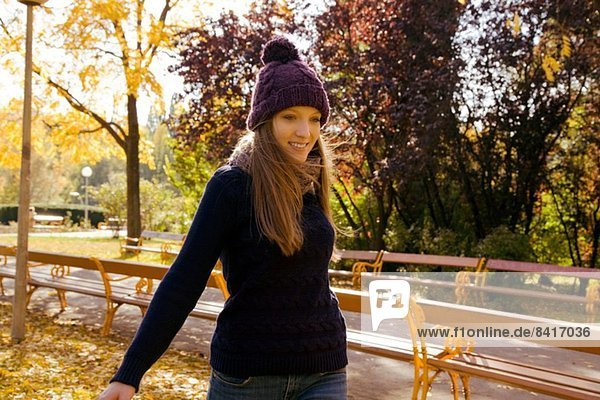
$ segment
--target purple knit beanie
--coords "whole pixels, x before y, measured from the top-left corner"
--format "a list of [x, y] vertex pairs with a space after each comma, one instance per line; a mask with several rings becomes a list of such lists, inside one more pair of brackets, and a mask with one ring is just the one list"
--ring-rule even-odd
[[321, 111], [321, 127], [327, 123], [329, 115], [329, 104], [327, 95], [322, 82], [318, 78], [314, 70], [301, 60], [297, 48], [287, 39], [283, 37], [275, 37], [264, 46], [261, 59], [264, 66], [259, 72], [252, 99], [251, 111], [247, 120], [247, 128], [253, 130], [261, 123], [268, 119], [281, 110], [294, 106], [311, 106]]

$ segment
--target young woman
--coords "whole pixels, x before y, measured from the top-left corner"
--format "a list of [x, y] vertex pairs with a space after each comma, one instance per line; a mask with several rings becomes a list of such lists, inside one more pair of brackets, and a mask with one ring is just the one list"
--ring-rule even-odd
[[329, 116], [328, 99], [322, 83], [312, 69], [301, 60], [295, 45], [279, 36], [266, 44], [261, 58], [264, 65], [259, 74], [252, 99], [252, 109], [247, 121], [249, 133], [240, 140], [227, 164], [216, 171], [208, 183], [181, 251], [161, 283], [118, 371], [99, 399], [130, 399], [138, 389], [143, 375], [165, 351], [202, 294], [214, 265], [220, 256], [230, 296], [218, 318], [211, 343], [210, 362], [212, 368], [207, 400], [236, 399], [321, 399], [346, 399], [346, 325], [335, 296], [329, 287], [328, 270], [335, 239], [328, 194], [330, 169], [327, 148], [319, 133]]

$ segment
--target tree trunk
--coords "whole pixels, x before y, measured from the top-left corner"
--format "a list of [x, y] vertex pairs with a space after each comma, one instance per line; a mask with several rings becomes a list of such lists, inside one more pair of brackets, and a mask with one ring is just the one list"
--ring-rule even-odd
[[126, 137], [126, 154], [127, 164], [126, 168], [127, 176], [127, 236], [131, 238], [139, 238], [141, 234], [140, 194], [139, 185], [140, 180], [139, 163], [139, 144], [140, 138], [137, 108], [137, 98], [130, 94], [127, 99], [128, 117], [128, 134]]
[[599, 200], [595, 209], [592, 214], [592, 219], [594, 226], [593, 225], [592, 246], [592, 253], [590, 257], [589, 266], [591, 268], [597, 268], [597, 262], [599, 246], [600, 238], [600, 219], [598, 218], [600, 209], [600, 200]]
[[483, 239], [486, 235], [486, 228], [483, 223], [476, 197], [476, 194], [472, 187], [469, 172], [467, 169], [466, 162], [467, 158], [463, 152], [463, 145], [460, 134], [457, 130], [453, 130], [452, 144], [456, 161], [458, 165], [458, 172], [463, 194], [466, 198], [469, 205], [477, 239]]

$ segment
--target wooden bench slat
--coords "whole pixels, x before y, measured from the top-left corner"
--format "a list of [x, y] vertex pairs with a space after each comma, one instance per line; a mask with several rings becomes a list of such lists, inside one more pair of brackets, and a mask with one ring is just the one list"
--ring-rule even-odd
[[182, 241], [186, 236], [185, 234], [181, 234], [169, 232], [161, 232], [145, 230], [141, 232], [141, 237], [146, 238], [155, 238], [169, 240], [178, 241]]
[[587, 387], [591, 390], [600, 391], [600, 375], [596, 378], [589, 376], [578, 376], [574, 379], [572, 374], [568, 374], [563, 371], [550, 368], [535, 366], [537, 365], [526, 364], [513, 360], [475, 353], [464, 353], [456, 358], [457, 361], [478, 365], [483, 365], [487, 368], [494, 369], [509, 369], [516, 374], [526, 375], [534, 371], [539, 371], [536, 376], [553, 383], [558, 382], [568, 386], [581, 387], [581, 385], [592, 384]]
[[[57, 279], [40, 277], [33, 275], [29, 284], [39, 286], [56, 289], [66, 290], [67, 291], [93, 295], [100, 294], [100, 297], [105, 297], [105, 287], [102, 281], [93, 281], [81, 279], [70, 279], [66, 277]], [[118, 294], [127, 294], [131, 293], [131, 288], [115, 286], [111, 286], [111, 288], [113, 295]]]
[[130, 250], [143, 251], [160, 253], [161, 252], [161, 248], [142, 246], [138, 246], [126, 245], [122, 245], [121, 248]]
[[587, 388], [583, 388], [584, 381], [579, 380], [578, 376], [570, 375], [571, 383], [566, 385], [546, 379], [544, 375], [539, 372], [537, 368], [532, 369], [525, 366], [519, 367], [520, 373], [515, 373], [516, 368], [511, 364], [509, 368], [501, 368], [500, 364], [495, 364], [496, 368], [491, 368], [485, 358], [481, 358], [478, 364], [470, 363], [460, 359], [442, 360], [431, 359], [430, 362], [433, 366], [437, 366], [446, 370], [450, 370], [467, 374], [473, 376], [506, 383], [512, 386], [518, 387], [549, 395], [557, 396], [567, 399], [591, 399], [594, 394], [600, 394], [600, 385], [593, 385]]
[[412, 343], [409, 339], [403, 342], [395, 338], [392, 340], [384, 338], [378, 338], [374, 335], [360, 331], [351, 329], [347, 329], [347, 339], [348, 347], [359, 351], [377, 355], [383, 355], [389, 358], [405, 361], [413, 361], [413, 350]]
[[216, 319], [221, 311], [222, 311], [222, 307], [216, 307], [212, 305], [202, 303], [198, 303], [195, 307], [190, 314], [190, 315], [198, 317], [199, 316], [203, 318]]

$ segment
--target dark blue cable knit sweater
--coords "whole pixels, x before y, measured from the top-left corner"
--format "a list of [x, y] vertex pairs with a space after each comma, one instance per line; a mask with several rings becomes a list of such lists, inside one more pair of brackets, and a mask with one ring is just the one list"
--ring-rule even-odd
[[161, 283], [116, 375], [111, 380], [133, 385], [137, 391], [143, 375], [166, 350], [202, 294], [217, 259], [221, 256], [224, 276], [231, 295], [219, 316], [211, 344], [210, 364], [216, 370], [234, 376], [273, 375], [323, 372], [339, 369], [347, 365], [346, 342], [346, 324], [339, 308], [337, 299], [329, 287], [328, 266], [333, 247], [334, 231], [322, 211], [314, 194], [307, 193], [303, 195], [302, 226], [304, 233], [304, 246], [290, 258], [283, 255], [278, 246], [259, 235], [251, 207], [251, 177], [239, 167], [225, 166], [218, 169], [208, 183], [181, 251]]

